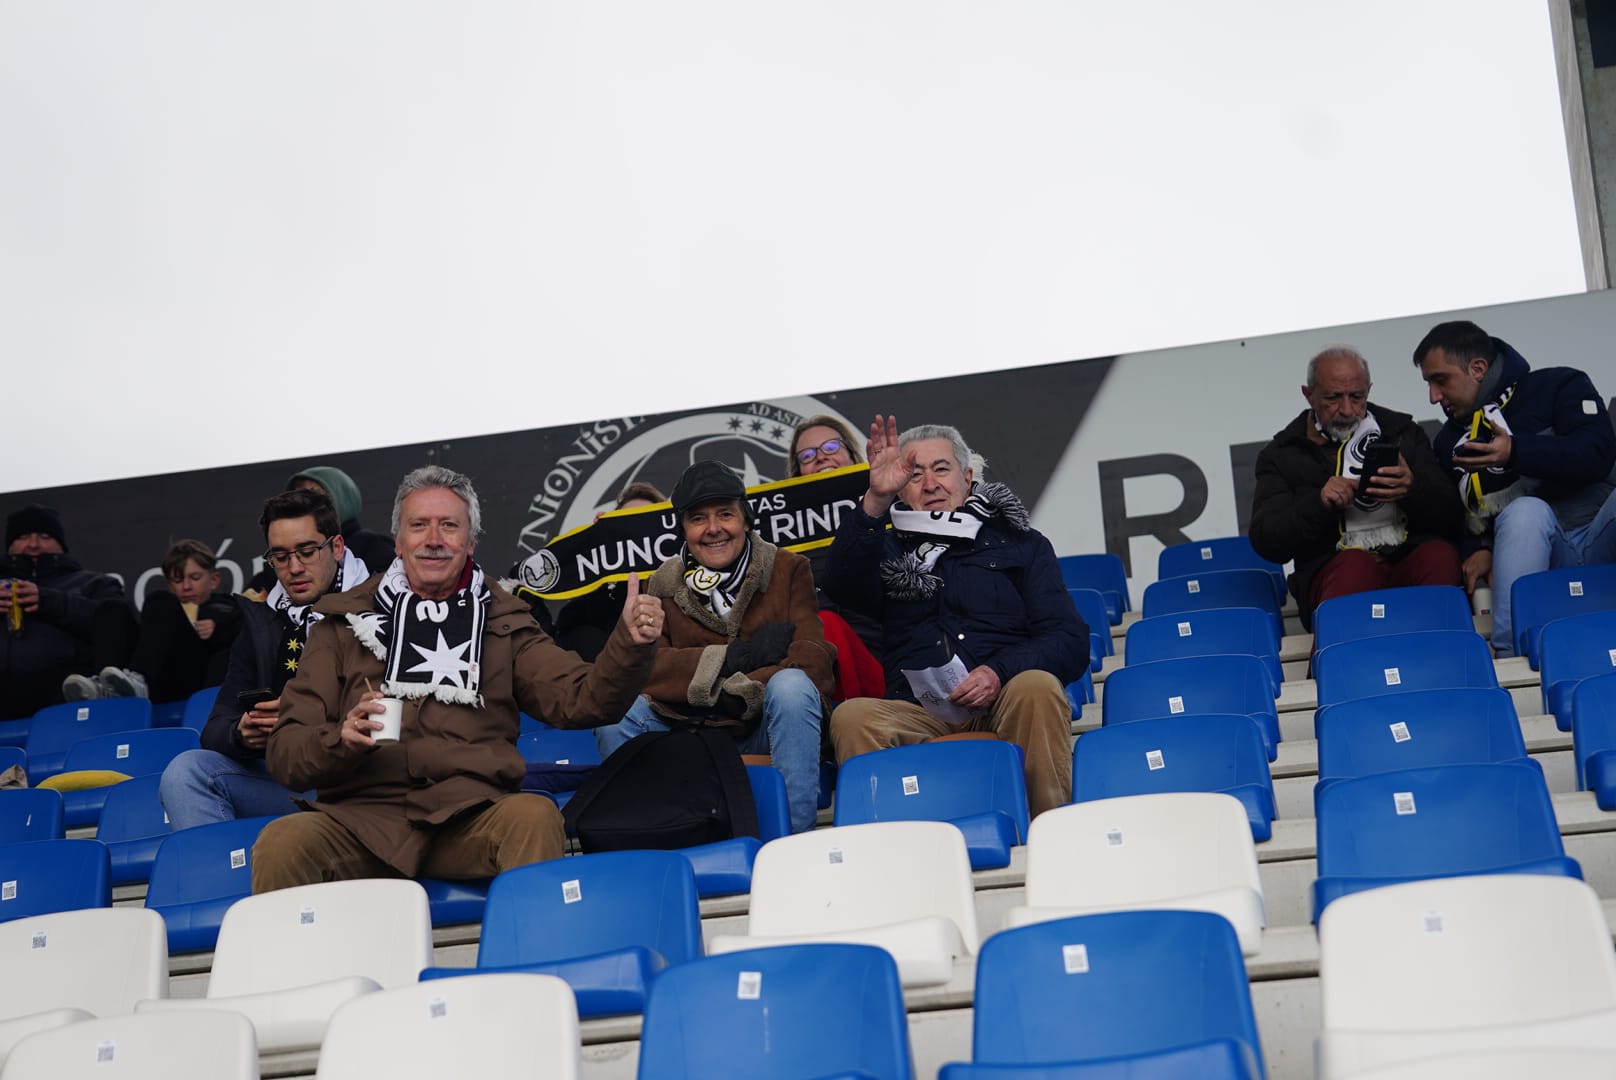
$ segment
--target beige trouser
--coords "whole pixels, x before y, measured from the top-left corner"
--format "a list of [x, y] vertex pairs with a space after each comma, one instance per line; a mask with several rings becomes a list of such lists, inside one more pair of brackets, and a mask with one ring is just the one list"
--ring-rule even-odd
[[1060, 682], [1050, 673], [1035, 670], [1021, 673], [1008, 680], [990, 711], [962, 725], [948, 724], [911, 702], [872, 698], [852, 698], [836, 708], [831, 718], [830, 733], [838, 764], [857, 754], [903, 745], [910, 745], [963, 731], [989, 731], [1024, 748], [1025, 772], [1030, 811], [1033, 816], [1070, 801], [1072, 752], [1071, 709]]
[[[554, 803], [542, 795], [523, 793], [505, 797], [479, 812], [464, 814], [436, 828], [417, 876], [458, 880], [489, 878], [507, 869], [562, 856], [565, 840], [562, 818]], [[323, 812], [307, 811], [283, 816], [265, 826], [254, 847], [252, 857], [252, 887], [255, 894], [306, 884], [349, 879], [399, 876], [398, 871], [372, 853], [345, 827]]]

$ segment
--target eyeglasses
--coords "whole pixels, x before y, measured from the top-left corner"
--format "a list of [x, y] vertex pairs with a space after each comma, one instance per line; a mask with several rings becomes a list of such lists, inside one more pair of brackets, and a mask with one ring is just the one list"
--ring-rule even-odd
[[267, 550], [262, 554], [265, 560], [277, 569], [287, 567], [294, 556], [303, 564], [308, 564], [323, 550], [333, 544], [335, 537], [330, 537], [320, 544], [307, 543], [299, 545], [294, 550], [272, 549]]
[[827, 456], [835, 453], [842, 449], [842, 442], [838, 439], [830, 439], [816, 448], [808, 447], [796, 452], [796, 458], [800, 464], [806, 465], [812, 462], [821, 455]]

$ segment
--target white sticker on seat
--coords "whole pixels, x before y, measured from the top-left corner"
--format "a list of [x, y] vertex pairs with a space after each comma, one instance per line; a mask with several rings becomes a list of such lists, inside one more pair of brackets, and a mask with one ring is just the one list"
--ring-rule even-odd
[[1400, 673], [1399, 669], [1394, 667], [1384, 669], [1385, 685], [1391, 686], [1400, 684]]
[[1611, 649], [1608, 654], [1611, 663], [1613, 667], [1616, 667], [1616, 649]]
[[246, 865], [246, 848], [239, 848], [231, 851], [229, 855], [229, 865], [232, 870], [243, 869]]
[[1394, 797], [1394, 806], [1396, 814], [1400, 816], [1415, 814], [1416, 810], [1414, 797], [1412, 792], [1395, 792]]
[[1067, 974], [1080, 974], [1089, 972], [1089, 963], [1085, 944], [1070, 944], [1062, 947], [1064, 969]]
[[1436, 910], [1428, 910], [1422, 913], [1422, 924], [1424, 931], [1429, 934], [1440, 934], [1444, 932], [1444, 921], [1441, 912]]
[[90, 709], [86, 706], [81, 706], [76, 711], [76, 721], [84, 721], [88, 719], [90, 714]]
[[1405, 722], [1398, 721], [1390, 725], [1390, 730], [1395, 742], [1400, 743], [1411, 740], [1411, 735]]
[[1160, 749], [1148, 751], [1146, 755], [1147, 768], [1152, 771], [1158, 770], [1164, 768], [1164, 760], [1162, 751]]
[[1202, 547], [1200, 550], [1200, 556], [1202, 560], [1210, 560], [1214, 557], [1213, 550], [1209, 547]]
[[1371, 607], [1371, 619], [1385, 619], [1385, 606], [1381, 603], [1374, 603]]
[[447, 1009], [447, 1003], [445, 998], [441, 997], [434, 997], [428, 1000], [428, 1008], [429, 1020], [438, 1020], [446, 1017]]
[[827, 851], [829, 864], [834, 865], [841, 865], [844, 861], [844, 855], [843, 850], [838, 847], [832, 847]]
[[910, 796], [918, 794], [919, 789], [918, 780], [918, 776], [911, 775], [902, 777], [902, 788], [904, 796]]
[[31, 948], [35, 950], [43, 949], [48, 947], [48, 932], [40, 931], [33, 934], [31, 941]]
[[17, 895], [17, 882], [14, 880], [0, 883], [0, 901], [10, 901], [15, 899]]
[[553, 764], [570, 764], [570, 759], [566, 758], [558, 758]]
[[1192, 636], [1192, 625], [1188, 622], [1181, 622], [1177, 624], [1178, 636], [1183, 637], [1187, 637]]
[[115, 1061], [116, 1047], [115, 1040], [101, 1040], [96, 1042], [96, 1063], [108, 1063]]
[[1119, 827], [1113, 826], [1108, 828], [1105, 835], [1107, 846], [1114, 847], [1123, 846], [1123, 835], [1122, 831]]
[[1182, 696], [1171, 696], [1168, 701], [1170, 713], [1175, 714], [1179, 714], [1185, 712], [1184, 702]]
[[312, 906], [304, 906], [299, 909], [299, 925], [313, 925], [316, 921], [316, 909]]
[[756, 1000], [760, 998], [761, 988], [761, 971], [740, 971], [738, 975], [736, 996], [738, 1000]]
[[130, 748], [129, 744], [118, 744], [116, 748], [115, 755], [116, 759], [128, 759], [130, 752]]
[[581, 885], [579, 879], [572, 879], [562, 882], [563, 900], [565, 904], [575, 903], [581, 901]]
[[1197, 594], [1201, 591], [1200, 582], [1196, 579], [1191, 579], [1186, 582], [1188, 592], [1192, 594]]
[[1573, 581], [1569, 583], [1569, 595], [1576, 597], [1585, 595], [1582, 581]]

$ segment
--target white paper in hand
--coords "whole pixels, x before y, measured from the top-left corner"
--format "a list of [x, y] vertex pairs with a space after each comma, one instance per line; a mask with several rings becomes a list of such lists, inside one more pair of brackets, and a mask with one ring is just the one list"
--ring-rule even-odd
[[956, 656], [943, 666], [919, 670], [901, 669], [917, 702], [932, 715], [947, 723], [959, 725], [969, 721], [971, 714], [969, 710], [948, 700], [949, 695], [966, 678], [968, 673], [962, 661]]

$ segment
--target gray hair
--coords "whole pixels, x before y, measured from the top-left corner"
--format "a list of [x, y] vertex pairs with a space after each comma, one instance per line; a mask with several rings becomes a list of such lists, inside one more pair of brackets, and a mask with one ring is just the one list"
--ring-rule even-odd
[[1354, 360], [1361, 366], [1366, 386], [1372, 383], [1368, 361], [1362, 354], [1352, 347], [1343, 345], [1334, 345], [1325, 349], [1310, 359], [1306, 371], [1306, 385], [1310, 390], [1317, 385], [1316, 375], [1318, 366], [1322, 362], [1338, 360]]
[[948, 425], [926, 424], [909, 428], [900, 434], [899, 439], [900, 452], [912, 442], [933, 439], [943, 439], [950, 442], [959, 469], [963, 472], [972, 467], [973, 455], [958, 429]]
[[391, 514], [391, 531], [396, 537], [400, 530], [402, 519], [402, 504], [406, 497], [420, 491], [433, 488], [443, 488], [460, 497], [467, 507], [471, 534], [474, 540], [481, 536], [481, 516], [479, 499], [469, 477], [443, 466], [427, 465], [413, 470], [402, 479], [396, 493]]

